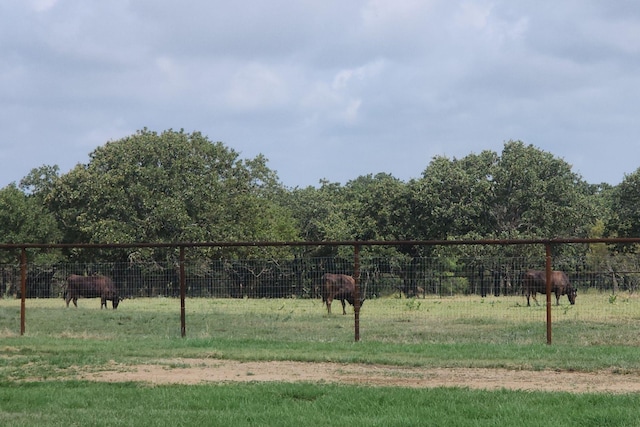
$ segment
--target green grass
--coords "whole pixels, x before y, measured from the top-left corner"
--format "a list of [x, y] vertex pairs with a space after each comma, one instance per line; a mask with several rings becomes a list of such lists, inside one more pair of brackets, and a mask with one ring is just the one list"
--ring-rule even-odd
[[526, 307], [523, 297], [463, 297], [412, 299], [391, 298], [366, 301], [361, 314], [361, 342], [354, 342], [353, 315], [328, 314], [319, 300], [253, 300], [187, 299], [186, 304], [187, 338], [180, 338], [180, 300], [163, 298], [124, 300], [117, 310], [99, 310], [99, 300], [79, 300], [80, 307], [66, 309], [62, 300], [26, 300], [26, 334], [20, 337], [20, 300], [0, 300], [0, 425], [405, 425], [562, 425], [601, 426], [640, 425], [637, 417], [638, 395], [579, 394], [473, 390], [450, 388], [423, 390], [345, 386], [325, 384], [243, 384], [180, 386], [147, 386], [139, 384], [104, 384], [69, 380], [77, 371], [103, 370], [112, 363], [141, 364], [169, 358], [221, 358], [243, 360], [279, 360], [351, 362], [430, 367], [500, 367], [512, 369], [586, 371], [610, 370], [622, 374], [640, 375], [640, 300], [634, 295], [619, 294], [615, 299], [604, 293], [580, 294], [576, 305], [553, 306], [553, 346], [546, 345], [545, 306]]
[[581, 295], [577, 305], [553, 306], [553, 346], [546, 345], [545, 306], [524, 307], [522, 297], [481, 298], [473, 297], [438, 298], [413, 300], [392, 298], [367, 301], [362, 310], [360, 322], [361, 342], [354, 342], [353, 315], [328, 315], [319, 301], [287, 299], [265, 300], [192, 299], [186, 301], [186, 339], [180, 336], [180, 300], [163, 298], [124, 300], [118, 310], [99, 310], [99, 300], [79, 300], [79, 309], [65, 308], [62, 300], [27, 300], [26, 336], [19, 336], [19, 300], [0, 300], [0, 357], [0, 381], [16, 363], [25, 364], [32, 370], [43, 364], [56, 366], [91, 365], [113, 361], [131, 363], [153, 358], [184, 357], [209, 357], [245, 360], [281, 360], [353, 362], [416, 366], [483, 367], [504, 367], [516, 369], [559, 369], [589, 371], [613, 368], [622, 372], [640, 370], [640, 300], [634, 296], [620, 296], [612, 304], [607, 294]]
[[4, 426], [32, 426], [36, 425], [59, 426], [87, 425], [100, 426], [193, 426], [197, 425], [244, 426], [268, 425], [287, 426], [317, 426], [338, 425], [361, 426], [485, 426], [508, 425], [533, 426], [638, 426], [637, 408], [640, 403], [640, 395], [609, 395], [497, 391], [489, 392], [451, 388], [426, 389], [376, 388], [349, 386], [305, 384], [264, 384], [257, 383], [210, 386], [177, 386], [148, 387], [131, 383], [117, 384], [97, 384], [81, 382], [45, 382], [24, 384], [3, 384], [0, 388], [0, 424]]

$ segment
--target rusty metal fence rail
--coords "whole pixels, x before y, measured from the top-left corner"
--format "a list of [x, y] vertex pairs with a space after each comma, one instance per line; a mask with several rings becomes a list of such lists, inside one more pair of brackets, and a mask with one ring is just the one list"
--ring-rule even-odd
[[[164, 297], [180, 299], [180, 328], [182, 337], [186, 336], [186, 297], [220, 298], [319, 298], [319, 279], [325, 271], [354, 275], [356, 285], [355, 294], [371, 300], [396, 294], [407, 298], [433, 296], [476, 295], [482, 298], [492, 295], [522, 295], [521, 273], [530, 268], [542, 269], [547, 277], [546, 304], [547, 344], [552, 342], [552, 304], [555, 303], [548, 279], [553, 269], [563, 269], [578, 288], [605, 290], [615, 293], [621, 289], [633, 292], [640, 286], [640, 266], [636, 255], [623, 256], [624, 262], [614, 265], [601, 259], [592, 261], [579, 257], [561, 257], [554, 254], [559, 247], [575, 245], [621, 245], [628, 248], [640, 242], [640, 238], [601, 239], [474, 240], [293, 242], [233, 242], [129, 244], [0, 244], [0, 250], [17, 252], [18, 262], [0, 266], [0, 296], [15, 296], [21, 299], [20, 334], [25, 334], [26, 298], [60, 298], [64, 291], [64, 282], [69, 274], [91, 275], [103, 274], [113, 278], [124, 298]], [[525, 245], [534, 248], [538, 256], [521, 257], [476, 255], [434, 256], [380, 256], [365, 250], [377, 247], [448, 247], [453, 248], [476, 247], [505, 248]], [[189, 251], [214, 248], [262, 248], [292, 248], [292, 255], [279, 258], [204, 257], [190, 256]], [[29, 262], [28, 254], [34, 251], [51, 249], [96, 251], [95, 259], [90, 262], [60, 263], [53, 265], [35, 265]], [[176, 256], [160, 261], [141, 261], [103, 262], [96, 253], [103, 250], [159, 249], [171, 250]], [[298, 256], [296, 249], [327, 246], [343, 248], [341, 256], [317, 257]], [[354, 340], [360, 340], [360, 307], [356, 296], [354, 311]], [[352, 256], [345, 255], [350, 247]]]

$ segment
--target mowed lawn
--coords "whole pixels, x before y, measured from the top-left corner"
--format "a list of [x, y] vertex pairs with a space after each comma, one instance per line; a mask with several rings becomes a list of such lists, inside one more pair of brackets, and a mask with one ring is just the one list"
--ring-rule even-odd
[[526, 307], [524, 297], [481, 298], [474, 296], [416, 299], [389, 298], [365, 301], [360, 318], [360, 342], [354, 342], [354, 323], [351, 306], [344, 317], [337, 302], [330, 317], [319, 300], [266, 300], [186, 299], [186, 339], [180, 336], [180, 300], [163, 298], [123, 300], [118, 310], [99, 310], [99, 299], [79, 299], [79, 308], [65, 308], [62, 299], [26, 301], [26, 334], [20, 337], [20, 300], [0, 300], [0, 425], [438, 425], [594, 425], [640, 425], [638, 394], [583, 394], [472, 390], [463, 388], [411, 389], [319, 384], [263, 383], [153, 386], [136, 383], [103, 384], [69, 379], [76, 370], [99, 370], [114, 363], [141, 364], [168, 358], [221, 358], [241, 360], [291, 360], [435, 367], [488, 367], [531, 370], [610, 371], [625, 375], [640, 375], [640, 300], [634, 295], [580, 294], [574, 307], [564, 299], [559, 307], [553, 306], [553, 345], [547, 345], [544, 298], [540, 296], [541, 306]]

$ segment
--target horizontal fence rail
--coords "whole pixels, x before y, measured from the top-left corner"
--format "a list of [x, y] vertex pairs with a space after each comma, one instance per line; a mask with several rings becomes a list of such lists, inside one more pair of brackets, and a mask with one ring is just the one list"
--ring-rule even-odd
[[473, 245], [547, 245], [570, 244], [635, 244], [640, 243], [640, 238], [551, 238], [549, 239], [505, 239], [445, 240], [399, 240], [379, 241], [375, 240], [357, 241], [279, 241], [209, 242], [135, 243], [0, 243], [0, 249], [43, 249], [64, 248], [68, 249], [79, 248], [178, 248], [237, 247], [279, 247], [288, 246], [292, 247], [309, 246], [450, 246]]
[[[360, 340], [360, 296], [370, 306], [376, 307], [383, 302], [404, 298], [408, 302], [400, 308], [417, 316], [417, 312], [424, 309], [427, 300], [458, 297], [509, 297], [515, 299], [514, 307], [526, 305], [522, 278], [525, 271], [532, 268], [543, 271], [546, 279], [545, 302], [547, 343], [551, 344], [553, 307], [557, 304], [549, 280], [552, 270], [563, 270], [579, 292], [598, 292], [608, 294], [611, 301], [621, 291], [633, 294], [640, 285], [640, 268], [637, 255], [619, 254], [614, 258], [590, 260], [568, 256], [554, 256], [555, 249], [568, 245], [595, 244], [631, 246], [640, 243], [640, 238], [556, 239], [381, 241], [279, 242], [205, 242], [102, 244], [0, 244], [0, 250], [18, 251], [18, 263], [0, 265], [0, 296], [15, 296], [20, 298], [20, 335], [25, 334], [26, 298], [62, 298], [65, 293], [66, 279], [72, 274], [83, 276], [103, 275], [113, 279], [120, 298], [180, 298], [180, 335], [186, 336], [186, 298], [252, 299], [285, 299], [318, 300], [322, 294], [322, 275], [327, 272], [351, 275], [355, 280], [353, 307], [355, 341]], [[439, 254], [435, 256], [409, 256], [399, 253], [383, 256], [362, 252], [366, 248], [407, 246], [429, 248], [480, 246], [503, 248], [518, 246], [539, 247], [538, 255], [523, 257], [488, 255]], [[91, 261], [38, 265], [28, 262], [28, 251], [52, 249], [96, 251], [95, 259]], [[292, 252], [279, 257], [209, 257], [189, 252], [208, 248], [289, 248]], [[165, 249], [177, 252], [161, 260], [102, 261], [98, 252], [104, 249]], [[335, 247], [352, 250], [326, 257], [311, 257], [302, 255], [294, 250], [306, 247]], [[530, 298], [534, 306], [538, 304], [535, 294]], [[568, 307], [568, 300], [562, 294], [563, 304]]]

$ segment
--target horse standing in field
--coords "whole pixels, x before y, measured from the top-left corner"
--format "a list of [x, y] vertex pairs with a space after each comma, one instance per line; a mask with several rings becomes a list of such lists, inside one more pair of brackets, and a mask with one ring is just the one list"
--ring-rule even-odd
[[[344, 315], [346, 314], [345, 300], [355, 307], [355, 281], [353, 277], [348, 275], [327, 273], [322, 276], [321, 290], [323, 303], [327, 305], [328, 314], [331, 314], [331, 305], [333, 300], [337, 299], [341, 301]], [[360, 297], [359, 302], [361, 307], [364, 301], [364, 297]]]
[[[529, 270], [524, 273], [523, 282], [523, 288], [527, 301], [527, 306], [530, 306], [530, 296], [533, 298], [537, 305], [539, 305], [536, 297], [536, 293], [546, 294], [546, 271], [536, 270]], [[559, 305], [559, 300], [562, 295], [567, 295], [571, 305], [575, 305], [576, 295], [576, 289], [571, 286], [567, 274], [561, 271], [551, 271], [551, 291], [555, 293], [556, 299], [556, 305]]]
[[121, 299], [118, 294], [114, 282], [108, 277], [99, 275], [93, 276], [81, 276], [73, 274], [67, 278], [67, 286], [65, 292], [65, 298], [67, 308], [71, 300], [77, 309], [77, 301], [79, 297], [92, 298], [101, 297], [101, 308], [107, 308], [107, 301], [111, 299], [113, 309], [116, 309]]

